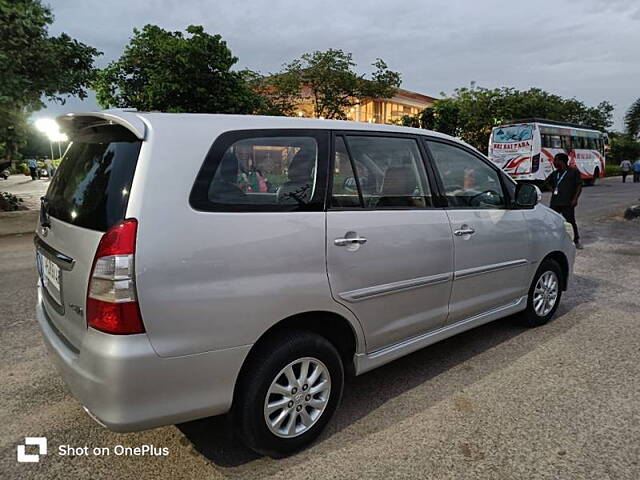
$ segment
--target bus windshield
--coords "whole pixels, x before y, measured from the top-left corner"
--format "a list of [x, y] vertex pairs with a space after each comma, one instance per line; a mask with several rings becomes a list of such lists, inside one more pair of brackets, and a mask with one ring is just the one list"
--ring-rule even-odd
[[493, 143], [510, 143], [530, 140], [532, 139], [533, 131], [532, 125], [514, 125], [512, 126], [498, 127], [493, 130]]

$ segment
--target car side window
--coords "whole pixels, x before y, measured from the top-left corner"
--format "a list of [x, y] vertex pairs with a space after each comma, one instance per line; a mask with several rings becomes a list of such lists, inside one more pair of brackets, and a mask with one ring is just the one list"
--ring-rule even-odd
[[506, 209], [508, 202], [505, 197], [500, 179], [499, 173], [476, 156], [456, 146], [440, 142], [428, 141], [428, 146], [440, 175], [444, 188], [449, 207], [461, 208]]
[[320, 166], [320, 158], [327, 154], [323, 136], [287, 134], [279, 135], [266, 131], [262, 136], [258, 130], [255, 136], [244, 132], [228, 132], [217, 139], [207, 156], [191, 192], [190, 201], [194, 208], [207, 211], [282, 211], [306, 210], [322, 208], [326, 172], [321, 173], [322, 179], [317, 178]]
[[359, 198], [358, 189], [352, 165], [343, 137], [336, 137], [335, 142], [335, 149], [333, 168], [334, 168], [333, 175], [331, 203], [331, 207], [344, 208], [361, 207], [360, 196]]
[[[355, 135], [347, 135], [344, 154], [350, 155], [355, 171], [352, 178], [347, 178], [344, 182], [344, 189], [357, 189], [351, 193], [355, 201], [360, 194], [366, 208], [424, 208], [432, 206], [432, 198], [417, 141], [413, 138]], [[336, 144], [336, 155], [340, 153], [339, 140]]]

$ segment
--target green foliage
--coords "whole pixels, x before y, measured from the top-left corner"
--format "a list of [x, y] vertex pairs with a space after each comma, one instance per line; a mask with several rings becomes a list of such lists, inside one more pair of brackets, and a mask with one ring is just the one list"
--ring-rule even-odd
[[26, 209], [23, 204], [23, 200], [10, 193], [6, 192], [0, 192], [0, 211], [13, 211], [22, 210]]
[[605, 172], [606, 176], [614, 176], [621, 175], [620, 167], [618, 165], [612, 164], [607, 163], [605, 166]]
[[289, 115], [293, 113], [297, 104], [308, 100], [313, 106], [315, 116], [330, 119], [345, 119], [347, 110], [366, 98], [390, 98], [401, 83], [400, 74], [390, 70], [383, 60], [378, 59], [372, 64], [374, 71], [369, 79], [356, 73], [352, 54], [338, 49], [331, 49], [324, 51], [318, 51], [307, 53], [285, 65], [279, 73], [263, 79], [261, 87], [274, 109]]
[[39, 0], [0, 0], [0, 70], [2, 77], [0, 84], [0, 149], [9, 160], [15, 160], [19, 148], [24, 145], [27, 132], [27, 115], [43, 106], [42, 98], [63, 103], [67, 96], [86, 97], [88, 87], [94, 75], [93, 63], [96, 56], [100, 55], [99, 51], [64, 34], [54, 37], [48, 35], [48, 26], [53, 20], [52, 11]]
[[0, 145], [2, 145], [4, 151], [4, 155], [7, 160], [14, 161], [20, 158], [18, 152], [20, 148], [24, 146], [29, 130], [29, 126], [27, 121], [28, 115], [23, 109], [15, 108], [5, 108], [0, 104]]
[[611, 126], [613, 107], [609, 102], [604, 101], [595, 107], [590, 107], [575, 98], [566, 99], [534, 87], [524, 92], [513, 88], [503, 87], [494, 89], [478, 88], [462, 88], [455, 90], [454, 96], [441, 98], [435, 102], [434, 106], [423, 111], [417, 119], [422, 127], [460, 137], [480, 150], [486, 152], [491, 129], [495, 126], [516, 119], [537, 117], [547, 119], [581, 124], [604, 130]]
[[135, 108], [142, 111], [156, 110], [170, 112], [252, 113], [262, 105], [262, 99], [250, 88], [251, 72], [232, 71], [237, 59], [219, 35], [208, 35], [201, 26], [189, 26], [186, 30], [188, 36], [179, 31], [171, 32], [154, 25], [145, 25], [142, 30], [134, 29], [133, 37], [120, 58], [99, 71], [93, 87], [96, 91], [98, 103], [103, 107]]
[[627, 159], [633, 162], [640, 157], [640, 142], [627, 134], [623, 134], [613, 132], [609, 134], [609, 150], [607, 156], [607, 162], [618, 164], [623, 160]]
[[22, 174], [28, 176], [30, 175], [30, 171], [28, 166], [27, 163], [23, 162], [16, 165], [16, 166], [11, 169], [12, 174]]
[[64, 103], [64, 96], [71, 95], [86, 97], [86, 89], [93, 76], [93, 65], [94, 57], [100, 54], [97, 50], [73, 39], [64, 33], [54, 38], [48, 35], [47, 26], [53, 22], [52, 11], [39, 0], [0, 0], [0, 70], [3, 74], [3, 80], [0, 84], [0, 104], [5, 105], [14, 104], [31, 107], [42, 107], [41, 97]]
[[638, 98], [631, 106], [626, 113], [625, 118], [626, 133], [630, 136], [634, 138], [638, 137], [640, 134], [640, 98]]

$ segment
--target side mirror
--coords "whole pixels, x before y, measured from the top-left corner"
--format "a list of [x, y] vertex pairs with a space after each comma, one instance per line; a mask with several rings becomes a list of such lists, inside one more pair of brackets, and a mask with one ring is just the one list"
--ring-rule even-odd
[[535, 185], [528, 183], [519, 183], [516, 188], [515, 198], [516, 206], [519, 208], [532, 208], [542, 200], [542, 193], [540, 189]]

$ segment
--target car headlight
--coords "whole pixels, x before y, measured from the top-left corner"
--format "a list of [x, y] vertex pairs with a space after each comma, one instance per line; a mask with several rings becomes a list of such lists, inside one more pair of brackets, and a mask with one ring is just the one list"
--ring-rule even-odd
[[572, 224], [568, 222], [564, 222], [565, 231], [570, 240], [573, 241], [573, 233], [574, 235]]

